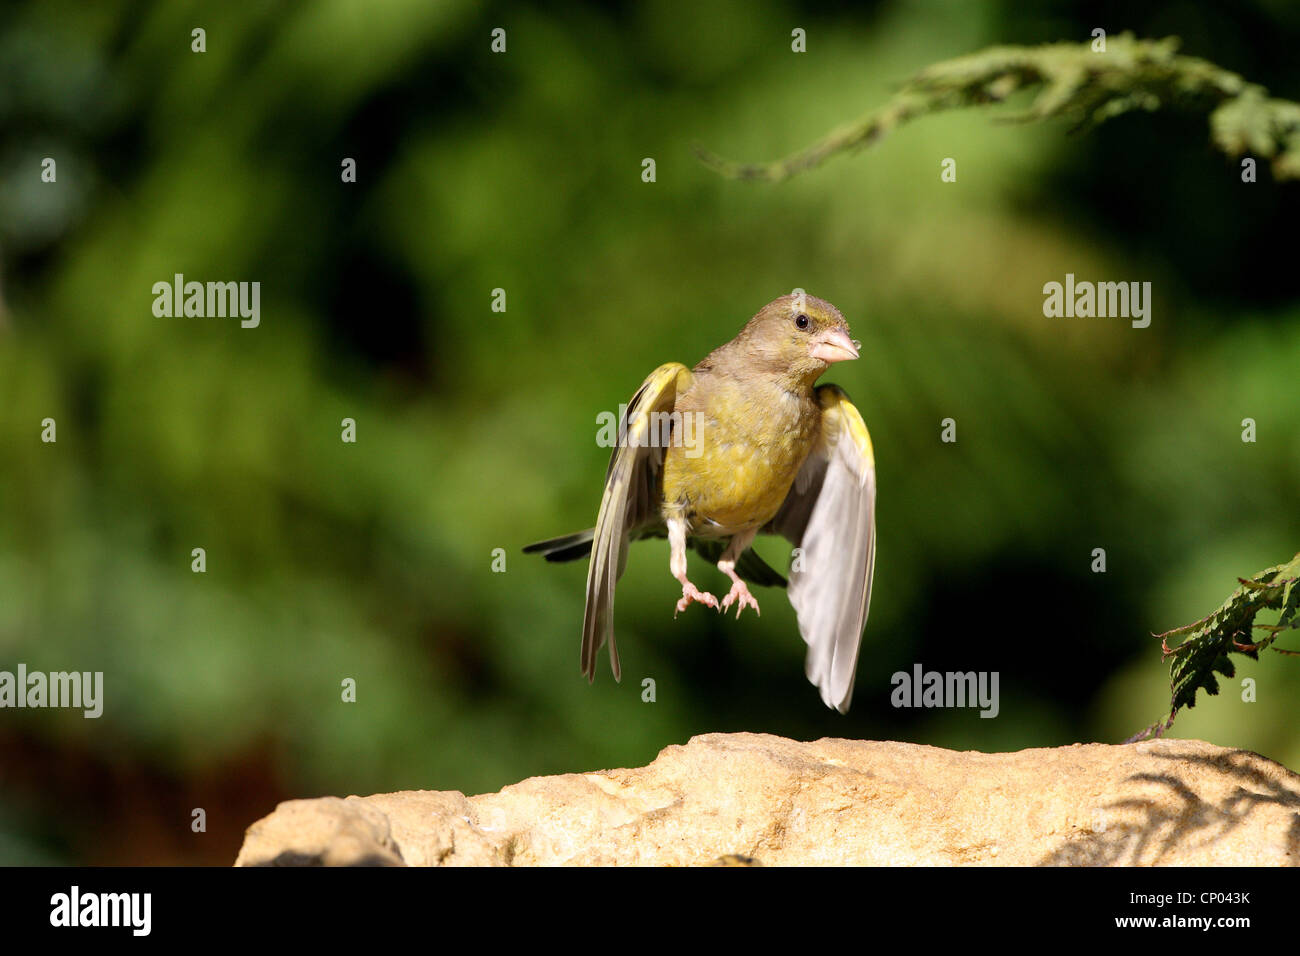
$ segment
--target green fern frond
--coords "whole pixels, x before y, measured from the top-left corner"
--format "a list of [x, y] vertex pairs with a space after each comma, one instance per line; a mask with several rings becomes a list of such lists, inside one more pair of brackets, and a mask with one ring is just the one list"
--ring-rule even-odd
[[[1198, 690], [1214, 696], [1220, 691], [1216, 674], [1229, 678], [1235, 676], [1235, 668], [1229, 656], [1235, 653], [1257, 659], [1259, 651], [1267, 649], [1286, 631], [1300, 628], [1300, 556], [1299, 552], [1289, 563], [1264, 570], [1248, 579], [1239, 578], [1239, 586], [1217, 610], [1200, 621], [1154, 636], [1161, 639], [1165, 659], [1170, 660], [1171, 709], [1168, 719], [1156, 723], [1131, 739], [1158, 736], [1171, 725], [1180, 707], [1194, 707]], [[1255, 617], [1264, 610], [1279, 610], [1276, 624], [1255, 624]], [[1264, 632], [1260, 640], [1254, 640], [1254, 631]], [[1298, 652], [1272, 648], [1282, 653], [1292, 655]], [[1171, 638], [1183, 638], [1179, 644], [1171, 645]]]

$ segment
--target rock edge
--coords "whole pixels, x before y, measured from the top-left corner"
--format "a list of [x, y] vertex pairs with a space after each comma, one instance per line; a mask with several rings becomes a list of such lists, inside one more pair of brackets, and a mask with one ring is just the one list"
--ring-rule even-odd
[[665, 749], [647, 767], [530, 778], [495, 793], [469, 797], [454, 791], [417, 791], [288, 801], [248, 828], [236, 865], [409, 865], [418, 866], [623, 865], [684, 866], [716, 863], [778, 865], [1300, 865], [1300, 776], [1257, 754], [1193, 740], [1159, 740], [1130, 745], [1091, 744], [1005, 753], [959, 752], [905, 743], [826, 739], [804, 743], [766, 734], [704, 734]]

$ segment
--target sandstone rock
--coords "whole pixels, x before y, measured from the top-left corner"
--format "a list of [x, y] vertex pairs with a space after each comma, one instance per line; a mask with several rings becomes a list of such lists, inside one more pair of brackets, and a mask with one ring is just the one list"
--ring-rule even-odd
[[249, 827], [236, 865], [256, 865], [279, 866], [403, 865], [402, 857], [390, 834], [389, 819], [355, 796], [346, 800], [328, 797], [312, 800], [295, 800], [280, 804], [274, 813]]
[[250, 828], [236, 865], [349, 864], [470, 865], [1213, 865], [1300, 865], [1300, 776], [1260, 756], [1199, 741], [1161, 740], [1129, 745], [1092, 744], [1000, 754], [957, 752], [913, 744], [826, 739], [805, 743], [760, 734], [711, 734], [666, 749], [647, 767], [532, 778], [498, 792], [468, 798], [457, 792], [417, 791], [372, 796], [290, 801]]

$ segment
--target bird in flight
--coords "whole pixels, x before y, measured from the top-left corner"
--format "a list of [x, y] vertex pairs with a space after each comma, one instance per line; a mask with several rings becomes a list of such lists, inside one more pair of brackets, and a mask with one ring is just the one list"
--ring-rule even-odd
[[[598, 649], [608, 643], [612, 672], [620, 680], [621, 668], [613, 631], [614, 594], [632, 540], [666, 536], [670, 544], [670, 570], [682, 588], [678, 614], [696, 602], [722, 611], [760, 608], [748, 585], [785, 586], [807, 646], [806, 673], [828, 706], [847, 713], [852, 698], [859, 645], [868, 614], [875, 557], [875, 470], [873, 445], [861, 415], [839, 386], [814, 384], [832, 364], [860, 356], [843, 314], [827, 301], [800, 292], [768, 302], [735, 336], [691, 369], [680, 363], [666, 363], [649, 375], [622, 414], [595, 528], [528, 545], [524, 550], [560, 562], [590, 556], [581, 646], [582, 673], [594, 681]], [[714, 562], [732, 584], [722, 601], [693, 584], [687, 573], [688, 547]], [[780, 534], [794, 546], [788, 580], [773, 569], [750, 547], [758, 533]]]

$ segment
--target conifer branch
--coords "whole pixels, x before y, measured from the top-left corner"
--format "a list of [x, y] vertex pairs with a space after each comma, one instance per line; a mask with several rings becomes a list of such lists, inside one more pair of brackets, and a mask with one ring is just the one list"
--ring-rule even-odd
[[885, 106], [835, 130], [802, 150], [776, 162], [754, 164], [730, 161], [698, 146], [695, 152], [703, 163], [729, 179], [779, 182], [822, 164], [832, 156], [875, 144], [903, 124], [921, 116], [952, 109], [999, 104], [1020, 90], [1039, 90], [1027, 109], [1000, 117], [1007, 122], [1030, 122], [1055, 117], [1067, 118], [1075, 128], [1087, 127], [1134, 110], [1184, 109], [1208, 112], [1211, 137], [1218, 149], [1235, 158], [1250, 154], [1270, 161], [1276, 179], [1300, 178], [1300, 103], [1269, 97], [1266, 89], [1205, 60], [1177, 54], [1180, 39], [1138, 40], [1129, 32], [1107, 40], [1105, 52], [1094, 51], [1092, 42], [997, 47], [930, 66], [908, 81]]

